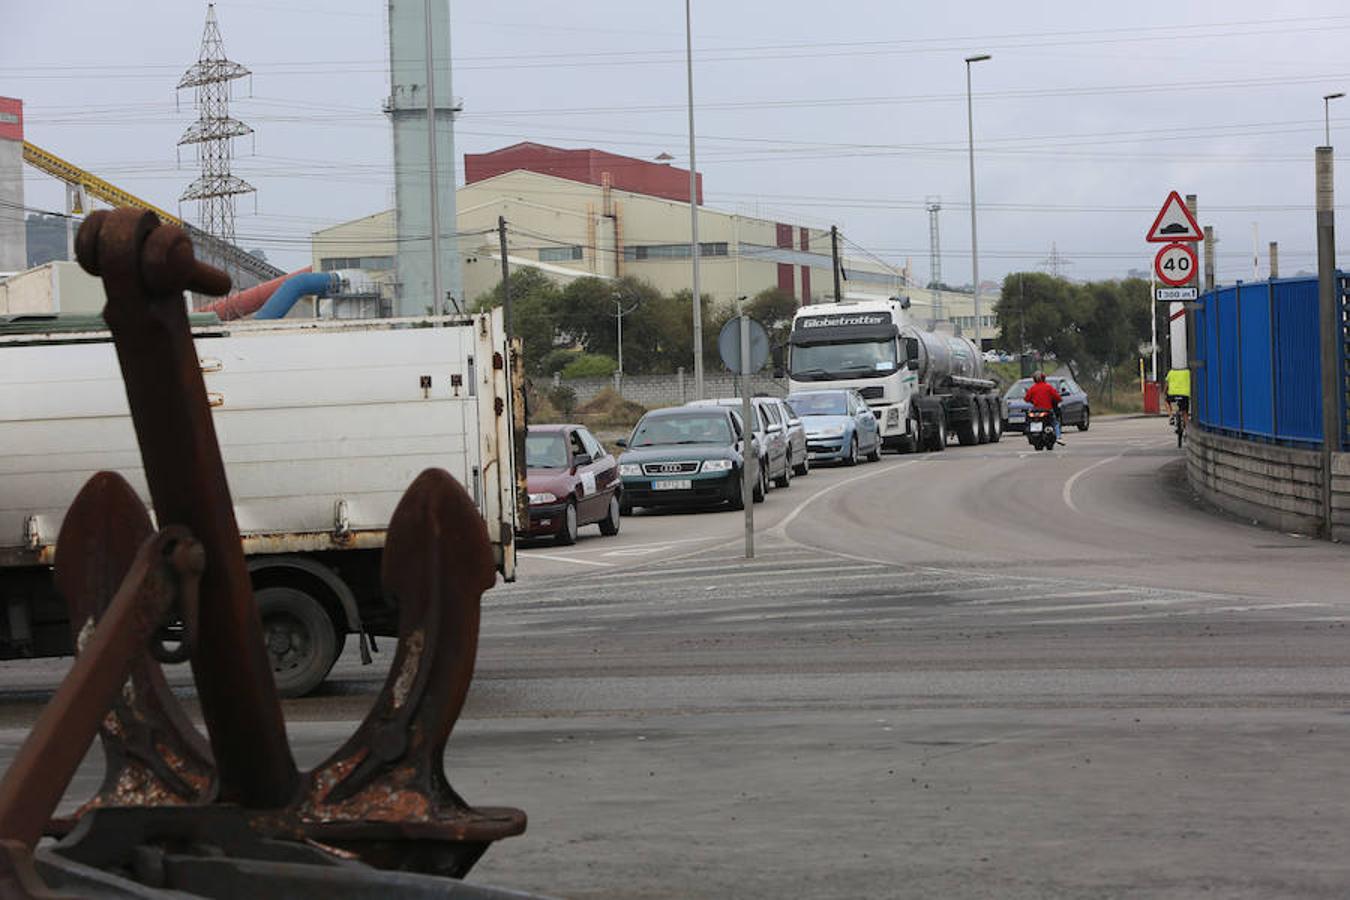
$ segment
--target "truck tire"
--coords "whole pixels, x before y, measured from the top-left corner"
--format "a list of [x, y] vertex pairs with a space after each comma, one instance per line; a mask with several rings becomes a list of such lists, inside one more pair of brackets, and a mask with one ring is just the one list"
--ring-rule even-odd
[[292, 698], [305, 696], [321, 684], [333, 666], [342, 648], [342, 642], [333, 622], [320, 602], [308, 593], [293, 587], [271, 586], [257, 591], [256, 597], [268, 654], [278, 692], [283, 697]]
[[983, 399], [978, 397], [973, 400], [972, 410], [977, 414], [976, 427], [976, 440], [977, 444], [988, 444], [990, 427], [989, 428], [987, 409]]
[[935, 452], [940, 452], [946, 449], [948, 438], [947, 424], [945, 408], [938, 406], [935, 411], [933, 433], [929, 443], [928, 450]]
[[969, 398], [967, 406], [968, 415], [965, 421], [958, 424], [955, 429], [961, 446], [970, 446], [978, 443], [978, 428], [979, 414], [974, 398]]
[[906, 419], [906, 435], [895, 440], [895, 446], [898, 452], [902, 454], [914, 453], [921, 445], [922, 430], [921, 419], [916, 408], [911, 407]]
[[991, 418], [991, 428], [990, 443], [996, 443], [1000, 442], [1003, 431], [1003, 420], [1001, 414], [1001, 406], [997, 399], [991, 398], [989, 403]]

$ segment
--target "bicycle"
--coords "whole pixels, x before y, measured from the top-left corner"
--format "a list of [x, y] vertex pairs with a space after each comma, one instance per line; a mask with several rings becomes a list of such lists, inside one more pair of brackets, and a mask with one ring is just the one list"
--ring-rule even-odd
[[1178, 448], [1182, 447], [1185, 433], [1189, 420], [1189, 407], [1188, 398], [1182, 397], [1176, 397], [1176, 409], [1170, 420], [1176, 435]]

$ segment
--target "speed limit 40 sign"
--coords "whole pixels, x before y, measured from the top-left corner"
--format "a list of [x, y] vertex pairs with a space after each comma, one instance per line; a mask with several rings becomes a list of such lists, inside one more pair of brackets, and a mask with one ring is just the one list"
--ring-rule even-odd
[[1176, 287], [1188, 284], [1193, 278], [1197, 270], [1198, 260], [1196, 253], [1188, 243], [1173, 242], [1161, 248], [1155, 258], [1155, 272], [1161, 282]]

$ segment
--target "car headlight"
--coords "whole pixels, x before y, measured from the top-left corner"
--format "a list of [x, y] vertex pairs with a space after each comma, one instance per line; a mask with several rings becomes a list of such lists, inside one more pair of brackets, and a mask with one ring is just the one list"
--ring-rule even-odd
[[546, 504], [556, 502], [558, 498], [550, 492], [529, 493], [529, 502], [532, 504]]
[[821, 436], [828, 437], [835, 437], [842, 436], [845, 431], [845, 426], [829, 426], [821, 429], [819, 433]]
[[619, 467], [619, 473], [621, 477], [628, 477], [639, 476], [642, 474], [640, 465], [636, 464], [621, 464]]
[[700, 470], [705, 473], [725, 472], [731, 470], [734, 462], [730, 459], [710, 459], [703, 462]]

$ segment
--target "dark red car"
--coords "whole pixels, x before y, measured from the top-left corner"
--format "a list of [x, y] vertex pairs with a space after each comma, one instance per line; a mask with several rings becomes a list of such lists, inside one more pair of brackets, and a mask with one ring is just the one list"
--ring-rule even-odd
[[602, 535], [617, 535], [620, 525], [620, 495], [622, 488], [616, 460], [582, 425], [530, 425], [526, 437], [526, 462], [529, 497], [529, 520], [524, 537], [554, 537], [558, 544], [569, 545], [575, 542], [580, 526], [598, 523]]

